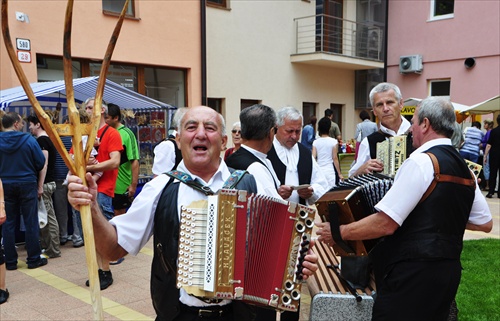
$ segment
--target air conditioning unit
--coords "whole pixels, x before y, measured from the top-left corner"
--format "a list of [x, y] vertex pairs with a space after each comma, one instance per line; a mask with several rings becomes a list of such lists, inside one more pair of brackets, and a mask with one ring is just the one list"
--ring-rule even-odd
[[368, 46], [368, 50], [372, 50], [376, 51], [380, 54], [382, 47], [382, 31], [380, 27], [372, 26], [373, 27], [368, 27], [368, 34], [367, 38]]
[[423, 69], [422, 59], [422, 55], [411, 55], [407, 56], [400, 56], [399, 68], [399, 72], [402, 74], [409, 73], [421, 73]]

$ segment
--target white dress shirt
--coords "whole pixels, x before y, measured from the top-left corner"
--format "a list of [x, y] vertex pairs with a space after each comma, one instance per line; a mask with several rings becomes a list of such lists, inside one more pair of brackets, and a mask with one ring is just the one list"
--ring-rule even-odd
[[[432, 140], [424, 144], [413, 152], [400, 168], [395, 177], [394, 184], [379, 203], [375, 207], [378, 211], [382, 211], [401, 226], [405, 220], [418, 203], [430, 185], [434, 177], [434, 170], [432, 162], [429, 156], [424, 153], [428, 149], [437, 145], [451, 145], [451, 140], [446, 138]], [[477, 184], [476, 184], [474, 201], [469, 218], [470, 223], [478, 225], [484, 224], [490, 221], [492, 217], [488, 205]]]
[[[370, 147], [367, 138], [364, 138], [361, 143], [359, 148], [356, 161], [353, 165], [349, 171], [349, 178], [366, 162], [371, 159], [370, 152]], [[387, 128], [380, 123], [380, 131], [391, 136], [397, 136], [405, 134], [409, 130], [411, 126], [410, 122], [405, 118], [401, 115], [402, 122], [397, 132]]]
[[[280, 199], [282, 199], [277, 190], [280, 185], [280, 183], [272, 166], [271, 162], [267, 159], [267, 155], [243, 144], [240, 146], [248, 151], [258, 158], [263, 164], [256, 162], [252, 163], [246, 170], [255, 177], [257, 188], [257, 193], [259, 194], [268, 196]], [[262, 165], [266, 163], [266, 166]]]
[[[160, 175], [173, 169], [175, 163], [176, 157], [174, 144], [176, 143], [169, 140], [164, 140], [154, 148], [154, 158], [152, 170], [153, 174]], [[172, 135], [175, 136], [177, 132], [173, 130]]]
[[[299, 172], [298, 163], [300, 154], [297, 142], [291, 149], [282, 145], [275, 137], [273, 143], [275, 149], [279, 159], [286, 165], [285, 185], [295, 186], [299, 184], [298, 170]], [[321, 169], [311, 154], [312, 162], [313, 165], [310, 184], [313, 189], [313, 194], [310, 198], [306, 200], [307, 205], [312, 205], [326, 192], [329, 185]], [[295, 189], [288, 200], [289, 201], [297, 203], [299, 202], [299, 195]]]

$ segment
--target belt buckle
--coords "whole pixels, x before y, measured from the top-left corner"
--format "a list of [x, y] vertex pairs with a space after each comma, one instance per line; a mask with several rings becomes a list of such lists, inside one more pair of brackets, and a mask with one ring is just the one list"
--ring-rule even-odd
[[223, 310], [213, 310], [199, 309], [198, 312], [198, 316], [201, 317], [212, 317], [216, 316], [216, 313], [218, 313], [218, 317], [221, 317], [223, 313]]

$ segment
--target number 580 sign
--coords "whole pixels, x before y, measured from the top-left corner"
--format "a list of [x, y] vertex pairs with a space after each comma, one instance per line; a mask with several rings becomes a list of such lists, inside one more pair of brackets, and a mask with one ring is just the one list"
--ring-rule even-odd
[[18, 50], [17, 55], [20, 62], [30, 63], [31, 61], [31, 51], [30, 53], [31, 48], [30, 39], [16, 38], [16, 46]]

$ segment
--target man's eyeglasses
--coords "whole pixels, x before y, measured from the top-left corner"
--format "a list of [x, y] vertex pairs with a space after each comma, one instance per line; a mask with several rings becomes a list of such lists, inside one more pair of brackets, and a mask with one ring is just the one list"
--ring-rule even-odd
[[234, 134], [239, 133], [237, 134], [241, 134], [241, 130], [232, 130], [233, 135]]

